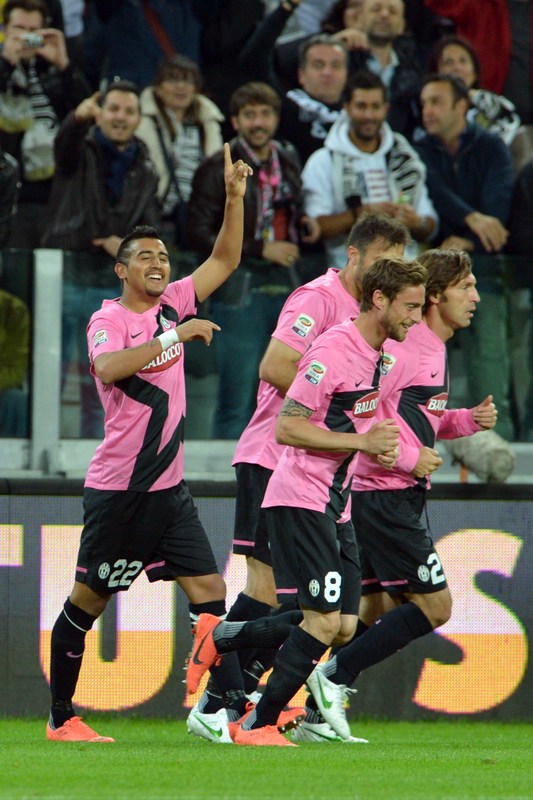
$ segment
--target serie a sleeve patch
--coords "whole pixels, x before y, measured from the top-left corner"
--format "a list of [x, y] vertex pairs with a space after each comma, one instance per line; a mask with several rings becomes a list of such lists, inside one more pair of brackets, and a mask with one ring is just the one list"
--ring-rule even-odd
[[306, 338], [313, 328], [315, 324], [315, 320], [308, 315], [304, 314], [299, 314], [298, 318], [294, 322], [291, 327], [291, 329], [294, 333], [303, 338]]
[[304, 376], [306, 380], [307, 380], [314, 385], [318, 385], [324, 377], [327, 371], [327, 367], [321, 363], [317, 361], [313, 361], [307, 370]]
[[103, 329], [96, 332], [93, 337], [93, 343], [94, 347], [96, 347], [107, 342], [108, 340], [107, 332]]

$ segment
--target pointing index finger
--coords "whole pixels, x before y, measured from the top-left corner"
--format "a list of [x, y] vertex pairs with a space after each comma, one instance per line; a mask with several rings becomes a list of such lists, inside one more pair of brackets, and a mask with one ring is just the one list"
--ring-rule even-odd
[[225, 142], [227, 143], [224, 143], [224, 162], [225, 170], [230, 170], [233, 166], [231, 157], [231, 153], [229, 143]]

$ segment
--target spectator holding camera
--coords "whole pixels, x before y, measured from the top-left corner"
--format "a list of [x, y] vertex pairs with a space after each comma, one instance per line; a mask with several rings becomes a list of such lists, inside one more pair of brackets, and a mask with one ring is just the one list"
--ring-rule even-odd
[[21, 170], [22, 184], [17, 210], [14, 217], [9, 245], [13, 247], [38, 247], [48, 219], [47, 204], [55, 168], [54, 153], [54, 141], [62, 119], [86, 97], [90, 90], [83, 76], [69, 61], [63, 31], [46, 27], [49, 14], [48, 6], [41, 0], [8, 0], [3, 9], [4, 41], [0, 57], [0, 146], [18, 160]]

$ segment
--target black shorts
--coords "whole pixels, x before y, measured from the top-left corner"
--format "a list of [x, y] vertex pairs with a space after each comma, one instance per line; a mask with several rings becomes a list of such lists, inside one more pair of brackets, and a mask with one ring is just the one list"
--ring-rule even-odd
[[426, 523], [425, 514], [425, 491], [416, 487], [399, 490], [364, 491], [352, 493], [352, 517], [360, 552], [362, 575], [362, 595], [385, 591], [392, 595], [405, 593], [426, 594], [433, 593], [446, 588], [447, 582]]
[[358, 550], [352, 523], [339, 524], [323, 513], [306, 509], [281, 507], [266, 508], [266, 515], [278, 601], [282, 603], [297, 599], [300, 606], [326, 612], [340, 610], [346, 614], [358, 614], [361, 591], [360, 582], [361, 575]]
[[181, 482], [176, 488], [152, 492], [84, 490], [84, 527], [82, 532], [76, 571], [76, 580], [85, 583], [95, 591], [106, 594], [127, 590], [143, 568], [150, 582], [217, 573], [218, 569], [208, 538], [198, 517], [197, 510], [185, 482]]
[[261, 506], [272, 471], [259, 465], [248, 463], [239, 463], [235, 466], [237, 482], [236, 502], [233, 547], [233, 553], [254, 558], [270, 566], [272, 564], [265, 517], [265, 513]]

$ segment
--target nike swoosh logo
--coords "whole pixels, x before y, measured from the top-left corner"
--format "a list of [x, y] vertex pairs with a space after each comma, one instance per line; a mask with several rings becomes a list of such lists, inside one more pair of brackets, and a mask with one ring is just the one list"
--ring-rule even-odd
[[336, 735], [334, 737], [326, 735], [323, 734], [318, 731], [314, 730], [313, 733], [315, 735], [326, 741], [330, 742], [333, 741], [338, 742], [342, 742], [344, 741], [340, 736]]
[[80, 658], [83, 656], [83, 652], [78, 654], [75, 654], [71, 652], [73, 651], [68, 651], [67, 654], [68, 657], [73, 658]]
[[194, 664], [196, 664], [200, 665], [204, 663], [198, 658], [208, 635], [207, 633], [206, 635], [200, 642], [197, 648], [192, 657], [192, 660]]
[[141, 332], [134, 334], [130, 334], [132, 339], [136, 338], [142, 334], [142, 330]]
[[357, 388], [362, 383], [364, 379], [361, 379], [361, 380], [355, 383], [355, 387]]
[[214, 736], [218, 738], [222, 737], [223, 731], [221, 727], [217, 728], [214, 728], [210, 726], [202, 720], [196, 715], [194, 715], [194, 718], [209, 732]]
[[317, 675], [317, 679], [319, 690], [323, 705], [327, 709], [331, 708], [334, 702], [330, 700], [324, 692], [319, 675]]
[[431, 377], [434, 378], [438, 373], [438, 371], [437, 371], [433, 373], [431, 373]]

